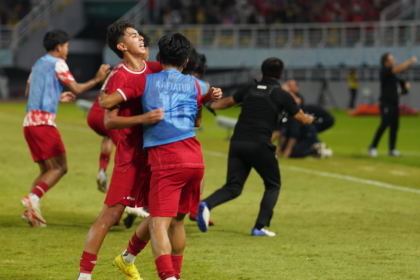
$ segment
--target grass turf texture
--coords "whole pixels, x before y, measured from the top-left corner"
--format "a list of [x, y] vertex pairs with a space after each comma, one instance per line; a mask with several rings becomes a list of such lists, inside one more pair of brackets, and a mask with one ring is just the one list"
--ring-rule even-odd
[[[420, 279], [419, 252], [420, 228], [419, 222], [420, 206], [420, 194], [381, 188], [376, 186], [299, 172], [286, 168], [293, 166], [374, 180], [396, 185], [420, 189], [420, 118], [401, 118], [398, 146], [405, 156], [401, 158], [387, 158], [387, 133], [380, 143], [378, 159], [372, 159], [367, 156], [366, 149], [379, 122], [377, 117], [350, 118], [345, 112], [334, 112], [337, 125], [319, 137], [334, 149], [334, 158], [320, 161], [310, 158], [299, 160], [280, 159], [282, 188], [270, 229], [278, 234], [273, 238], [260, 238], [248, 236], [255, 221], [264, 187], [258, 175], [253, 170], [240, 197], [213, 210], [211, 218], [217, 224], [205, 234], [201, 233], [193, 222], [186, 220], [187, 244], [183, 268], [183, 279]], [[34, 178], [38, 175], [38, 167], [33, 162], [23, 135], [22, 125], [25, 112], [25, 104], [0, 104], [0, 182], [2, 194], [0, 198], [0, 279], [76, 279], [78, 272], [80, 258], [88, 230], [102, 208], [105, 195], [97, 191], [95, 177], [97, 172], [101, 138], [88, 128], [84, 113], [77, 110], [74, 105], [60, 105], [57, 124], [67, 150], [69, 172], [41, 201], [43, 214], [47, 221], [48, 228], [31, 228], [19, 218], [24, 210], [19, 200], [27, 194]], [[204, 198], [224, 184], [226, 173], [226, 158], [229, 142], [224, 140], [226, 132], [216, 127], [213, 116], [205, 111], [202, 131], [197, 133], [203, 149], [206, 167]], [[92, 279], [125, 279], [123, 275], [112, 267], [112, 259], [125, 249], [134, 229], [127, 230], [122, 226], [112, 228], [104, 241]], [[150, 246], [137, 257], [136, 264], [144, 279], [158, 279]], [[236, 108], [220, 113], [234, 118], [240, 109]], [[113, 170], [111, 162], [107, 175]]]

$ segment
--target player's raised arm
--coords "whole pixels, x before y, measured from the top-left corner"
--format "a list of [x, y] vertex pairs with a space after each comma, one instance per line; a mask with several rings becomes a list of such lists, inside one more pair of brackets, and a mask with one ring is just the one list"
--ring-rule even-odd
[[211, 101], [212, 100], [216, 102], [220, 100], [221, 99], [223, 94], [221, 89], [220, 88], [216, 88], [212, 87], [209, 91], [209, 92], [203, 95], [201, 99], [203, 104], [205, 104]]
[[69, 82], [65, 84], [70, 90], [72, 92], [77, 95], [82, 93], [90, 89], [100, 82], [106, 78], [106, 77], [110, 72], [110, 66], [108, 65], [102, 64], [99, 69], [94, 78], [84, 83], [78, 83], [74, 80], [70, 81]]
[[409, 59], [402, 63], [403, 64], [397, 65], [392, 67], [392, 73], [396, 74], [404, 71], [412, 64], [417, 62], [417, 59], [414, 55], [413, 57]]

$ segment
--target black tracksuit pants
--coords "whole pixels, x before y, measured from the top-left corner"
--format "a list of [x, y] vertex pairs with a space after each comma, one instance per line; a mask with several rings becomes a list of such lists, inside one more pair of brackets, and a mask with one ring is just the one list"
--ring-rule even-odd
[[381, 119], [381, 123], [376, 133], [371, 146], [375, 148], [377, 147], [381, 137], [384, 132], [388, 126], [390, 127], [389, 140], [389, 150], [394, 150], [396, 145], [397, 133], [399, 125], [399, 109], [398, 104], [388, 105], [390, 104], [380, 104]]
[[268, 226], [273, 215], [273, 210], [276, 204], [279, 195], [281, 183], [280, 182], [280, 172], [274, 146], [270, 143], [241, 141], [231, 141], [230, 146], [228, 161], [227, 181], [225, 185], [207, 198], [203, 200], [207, 203], [210, 209], [239, 196], [243, 189], [246, 180], [253, 167], [263, 179], [265, 187], [265, 191], [260, 206], [260, 211], [257, 220], [257, 224]]

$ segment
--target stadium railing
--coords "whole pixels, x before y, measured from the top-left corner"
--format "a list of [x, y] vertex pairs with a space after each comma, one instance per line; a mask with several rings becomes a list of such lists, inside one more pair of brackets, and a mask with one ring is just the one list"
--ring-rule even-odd
[[[311, 67], [306, 68], [286, 68], [283, 73], [282, 80], [295, 79], [299, 81], [320, 81], [322, 80], [347, 82], [348, 67], [328, 67], [330, 68], [319, 67], [315, 68]], [[227, 71], [220, 73], [210, 74], [204, 75], [204, 80], [210, 83], [210, 85], [216, 85], [219, 87], [223, 87], [240, 86], [251, 83], [253, 79], [259, 79], [261, 72], [261, 68], [253, 68], [251, 69], [245, 69], [234, 71]], [[378, 81], [380, 68], [378, 67], [360, 67], [355, 69], [359, 81]], [[403, 73], [399, 75], [399, 77], [410, 81], [420, 81], [420, 67], [414, 67], [408, 69]]]
[[15, 49], [27, 40], [30, 36], [34, 34], [40, 29], [45, 27], [49, 25], [50, 18], [55, 15], [61, 12], [62, 9], [71, 4], [72, 0], [46, 0], [48, 1], [43, 1], [33, 8], [30, 13], [26, 16], [14, 27], [13, 34], [13, 38], [10, 45], [11, 49]]
[[395, 21], [391, 22], [336, 23], [275, 24], [269, 25], [183, 25], [170, 27], [159, 25], [141, 25], [141, 30], [150, 36], [152, 44], [157, 42], [161, 36], [178, 32], [185, 34], [194, 45], [198, 47], [231, 48], [277, 48], [290, 49], [294, 48], [353, 47], [388, 46], [407, 46], [420, 45], [420, 21]]
[[12, 42], [13, 38], [13, 33], [15, 26], [9, 25], [0, 25], [0, 49], [4, 49], [9, 48]]
[[132, 21], [135, 25], [136, 26], [141, 26], [142, 24], [149, 23], [149, 13], [147, 12], [148, 0], [140, 0], [138, 4], [137, 4], [132, 8], [117, 21], [123, 20], [127, 20]]
[[389, 21], [404, 20], [410, 19], [414, 19], [419, 20], [420, 4], [420, 0], [405, 0], [403, 1], [396, 1], [387, 7], [381, 12], [380, 17], [381, 22]]

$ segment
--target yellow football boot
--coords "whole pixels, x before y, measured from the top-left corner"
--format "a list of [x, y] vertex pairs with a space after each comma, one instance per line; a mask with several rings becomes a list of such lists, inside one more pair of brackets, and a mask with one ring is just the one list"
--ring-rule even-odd
[[113, 265], [115, 266], [125, 274], [128, 280], [143, 280], [143, 278], [141, 278], [139, 273], [134, 263], [129, 265], [125, 264], [125, 263], [122, 257], [122, 253], [113, 259]]

